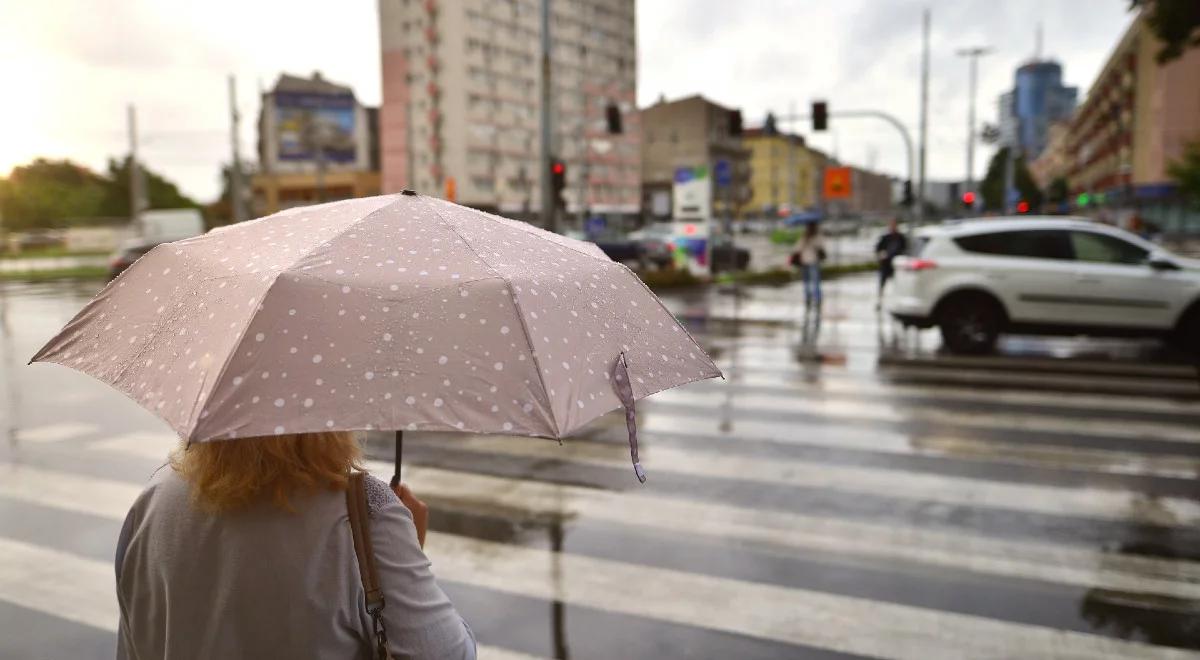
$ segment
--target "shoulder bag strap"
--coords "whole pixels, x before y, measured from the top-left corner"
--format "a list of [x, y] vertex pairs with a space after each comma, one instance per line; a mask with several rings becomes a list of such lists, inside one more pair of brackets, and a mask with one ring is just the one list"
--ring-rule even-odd
[[376, 567], [371, 543], [369, 513], [364, 482], [364, 473], [352, 472], [349, 477], [346, 493], [347, 507], [355, 552], [359, 569], [360, 579], [364, 590], [366, 608], [372, 619], [376, 644], [376, 658], [382, 660], [392, 658], [387, 643], [387, 637], [382, 618], [382, 614], [385, 604], [382, 590], [379, 585]]

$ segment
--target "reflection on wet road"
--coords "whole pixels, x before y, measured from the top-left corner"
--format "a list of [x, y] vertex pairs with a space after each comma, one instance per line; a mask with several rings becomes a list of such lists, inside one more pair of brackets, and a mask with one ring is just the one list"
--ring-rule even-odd
[[[440, 579], [479, 637], [482, 658], [740, 658], [1197, 657], [1200, 650], [1200, 386], [1196, 372], [1154, 343], [1006, 338], [995, 358], [965, 359], [941, 355], [936, 332], [906, 332], [874, 313], [872, 278], [829, 282], [823, 314], [805, 313], [801, 292], [790, 288], [695, 292], [665, 297], [726, 373], [727, 380], [694, 384], [638, 403], [647, 485], [631, 477], [621, 416], [608, 416], [561, 446], [545, 440], [428, 434], [406, 437], [406, 478], [433, 507], [428, 549]], [[112, 657], [116, 619], [110, 560], [126, 508], [172, 443], [169, 430], [145, 411], [91, 379], [59, 367], [24, 363], [95, 291], [96, 284], [0, 285], [0, 389], [0, 657]], [[386, 473], [390, 442], [383, 436], [367, 438], [372, 467]]]

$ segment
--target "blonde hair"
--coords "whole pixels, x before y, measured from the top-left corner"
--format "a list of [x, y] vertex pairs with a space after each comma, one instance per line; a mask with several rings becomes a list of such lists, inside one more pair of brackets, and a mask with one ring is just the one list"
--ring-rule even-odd
[[322, 490], [345, 490], [350, 469], [361, 468], [361, 447], [350, 432], [322, 432], [303, 434], [288, 434], [186, 444], [181, 444], [170, 456], [170, 466], [191, 484], [192, 497], [203, 509], [214, 512], [234, 511], [268, 498], [279, 509], [294, 511], [289, 498]]

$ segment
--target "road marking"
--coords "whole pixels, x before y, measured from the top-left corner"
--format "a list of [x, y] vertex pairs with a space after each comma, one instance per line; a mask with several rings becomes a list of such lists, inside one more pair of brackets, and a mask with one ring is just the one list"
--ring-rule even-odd
[[[660, 411], [651, 404], [644, 404], [640, 410], [639, 429], [650, 444], [666, 433], [729, 443], [731, 451], [736, 451], [738, 444], [748, 442], [769, 442], [793, 445], [851, 449], [898, 455], [943, 457], [1076, 471], [1185, 478], [1200, 477], [1200, 458], [1178, 455], [1142, 454], [1133, 452], [1052, 445], [1017, 443], [986, 439], [971, 439], [947, 435], [926, 435], [844, 425], [834, 422], [827, 428], [805, 430], [793, 427], [788, 434], [781, 433], [779, 423], [740, 420], [728, 421], [722, 419], [719, 411], [702, 419]], [[611, 427], [624, 434], [624, 418], [615, 421], [601, 420], [595, 428]]]
[[[1022, 512], [1092, 518], [1183, 527], [1200, 526], [1200, 501], [1175, 497], [1153, 497], [1139, 492], [1079, 487], [1057, 487], [1025, 483], [1014, 483], [878, 468], [836, 465], [814, 461], [751, 457], [645, 444], [640, 457], [650, 474], [657, 470], [687, 476], [734, 479], [796, 487], [820, 489], [839, 493], [936, 502], [954, 506], [982, 506]], [[562, 449], [541, 439], [485, 436], [445, 437], [442, 446], [455, 451], [504, 454], [534, 459], [554, 457], [578, 463], [626, 468], [629, 460], [617, 447], [594, 443], [569, 443]]]
[[[53, 549], [10, 539], [0, 538], [0, 585], [0, 600], [29, 609], [113, 634], [117, 632], [120, 614], [114, 586], [114, 568], [111, 562], [90, 559]], [[491, 646], [477, 645], [479, 660], [535, 660], [534, 656]]]
[[[924, 658], [947, 653], [959, 657], [1195, 658], [1200, 654], [1074, 632], [811, 591], [743, 581], [495, 543], [431, 531], [427, 544], [439, 578], [529, 597], [552, 599], [619, 613], [789, 643], [887, 658]], [[117, 618], [109, 562], [88, 559], [26, 543], [0, 538], [0, 555], [7, 559], [0, 568], [0, 599], [112, 631]], [[76, 492], [112, 494], [112, 488], [93, 490], [87, 482]], [[124, 515], [116, 508], [110, 518]]]
[[[1200, 434], [1193, 425], [1131, 420], [1097, 420], [1081, 417], [1022, 416], [1012, 413], [964, 412], [898, 405], [894, 403], [843, 399], [811, 399], [800, 396], [747, 395], [753, 405], [739, 406], [737, 412], [744, 418], [752, 418], [759, 412], [801, 413], [837, 419], [890, 423], [927, 423], [953, 425], [984, 430], [1002, 429], [1011, 431], [1050, 432], [1122, 438], [1140, 438], [1171, 441], [1190, 444], [1200, 444]], [[647, 406], [673, 404], [702, 407], [711, 410], [727, 402], [730, 395], [712, 392], [696, 392], [685, 390], [668, 390], [647, 400]]]
[[17, 442], [51, 443], [75, 438], [98, 431], [99, 427], [93, 424], [74, 422], [62, 422], [45, 425], [23, 428], [17, 431]]

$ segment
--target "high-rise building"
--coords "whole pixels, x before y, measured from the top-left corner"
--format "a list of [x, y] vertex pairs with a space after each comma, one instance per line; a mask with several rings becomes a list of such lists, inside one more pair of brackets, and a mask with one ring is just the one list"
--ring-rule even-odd
[[[383, 95], [380, 122], [384, 192], [410, 188], [480, 208], [528, 218], [540, 211], [540, 130], [541, 38], [539, 0], [379, 0]], [[636, 214], [639, 207], [640, 128], [635, 105], [636, 77], [635, 0], [551, 0], [552, 151], [567, 167], [566, 201], [569, 213]], [[620, 118], [620, 134], [611, 132], [612, 107]]]
[[262, 103], [258, 123], [258, 147], [259, 169], [252, 179], [254, 215], [265, 215], [286, 208], [326, 201], [379, 194], [380, 182], [376, 109], [364, 106], [358, 102], [351, 88], [325, 79], [318, 71], [309, 78], [282, 74], [272, 89], [262, 94]]
[[1056, 121], [1069, 117], [1076, 106], [1078, 91], [1076, 87], [1067, 87], [1062, 84], [1062, 67], [1058, 62], [1047, 60], [1034, 60], [1019, 67], [1016, 72], [1014, 89], [1000, 97], [1000, 129], [1002, 144], [1015, 144], [1027, 159], [1037, 158], [1047, 144], [1049, 126]]

